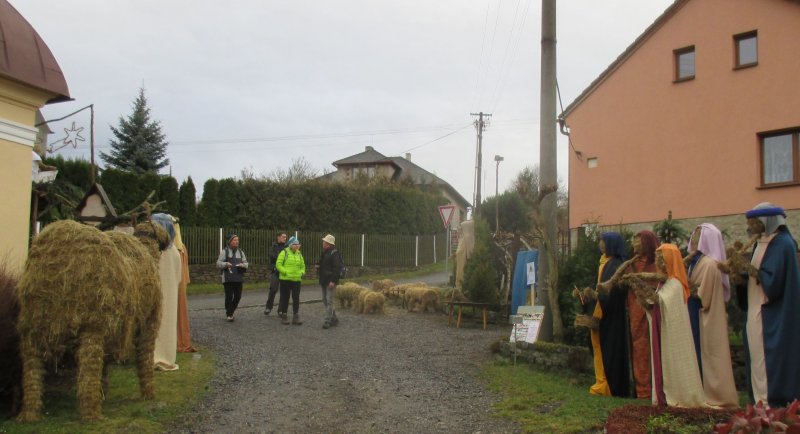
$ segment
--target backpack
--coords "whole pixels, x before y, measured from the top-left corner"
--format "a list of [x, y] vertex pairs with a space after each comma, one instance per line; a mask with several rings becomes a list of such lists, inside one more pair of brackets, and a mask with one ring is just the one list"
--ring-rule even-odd
[[[342, 279], [346, 277], [347, 273], [347, 267], [346, 267], [342, 257], [341, 258], [341, 254], [339, 254], [340, 260], [340, 265], [338, 274], [340, 279]], [[335, 248], [331, 251], [332, 255], [338, 252]]]

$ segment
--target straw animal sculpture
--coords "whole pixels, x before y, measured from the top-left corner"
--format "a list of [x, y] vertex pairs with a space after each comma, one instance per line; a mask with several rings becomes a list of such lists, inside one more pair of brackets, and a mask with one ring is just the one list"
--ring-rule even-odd
[[169, 241], [163, 228], [148, 223], [138, 224], [135, 229], [136, 236], [101, 232], [95, 228], [70, 221], [60, 221], [48, 225], [32, 243], [26, 265], [17, 289], [20, 308], [18, 325], [23, 373], [23, 401], [18, 420], [24, 422], [39, 420], [42, 407], [44, 362], [58, 359], [68, 351], [77, 355], [78, 362], [77, 387], [79, 414], [82, 420], [95, 420], [101, 416], [101, 385], [106, 385], [107, 361], [123, 361], [135, 350], [136, 364], [141, 396], [145, 399], [154, 398], [153, 375], [153, 356], [154, 344], [161, 317], [161, 294], [158, 273], [159, 249]]
[[742, 275], [756, 275], [758, 270], [750, 263], [750, 259], [746, 255], [748, 250], [754, 245], [758, 238], [758, 235], [749, 240], [746, 244], [739, 241], [734, 242], [734, 244], [726, 249], [727, 261], [717, 263], [719, 269], [723, 272], [728, 274], [733, 285], [740, 285], [746, 283], [746, 278]]
[[372, 288], [374, 291], [383, 292], [390, 288], [391, 288], [397, 285], [393, 280], [389, 279], [383, 279], [381, 280], [377, 280], [372, 282]]
[[373, 291], [365, 291], [363, 297], [360, 302], [361, 308], [358, 313], [369, 314], [385, 314], [385, 298], [382, 293]]
[[440, 299], [445, 301], [468, 302], [472, 301], [459, 289], [457, 288], [441, 288], [440, 291]]
[[438, 291], [425, 285], [420, 285], [407, 288], [404, 297], [405, 302], [408, 312], [413, 312], [416, 306], [420, 304], [422, 313], [427, 313], [429, 306], [436, 313], [439, 309], [439, 304], [440, 300]]
[[[21, 393], [21, 375], [22, 367], [19, 355], [19, 336], [17, 332], [16, 325], [19, 309], [15, 291], [17, 280], [15, 276], [8, 272], [4, 265], [0, 265], [0, 395], [3, 405], [8, 404], [8, 413], [15, 415], [19, 409]], [[0, 410], [0, 414], [6, 411]]]
[[352, 307], [359, 293], [366, 288], [359, 285], [353, 282], [347, 282], [337, 286], [334, 297], [338, 300], [341, 309]]

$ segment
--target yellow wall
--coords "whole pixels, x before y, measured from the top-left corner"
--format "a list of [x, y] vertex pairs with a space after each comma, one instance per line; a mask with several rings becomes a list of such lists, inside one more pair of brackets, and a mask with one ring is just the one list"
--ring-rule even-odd
[[[659, 221], [671, 211], [675, 219], [737, 215], [764, 201], [773, 202], [787, 209], [800, 209], [800, 185], [761, 189], [758, 133], [800, 126], [800, 43], [800, 4], [783, 0], [700, 0], [688, 2], [648, 38], [570, 113], [567, 119], [573, 144], [583, 154], [583, 160], [570, 154], [570, 227], [575, 228], [586, 222], [596, 222], [602, 225]], [[734, 34], [758, 30], [758, 66], [734, 70]], [[674, 84], [674, 50], [694, 44], [696, 55], [696, 79]], [[588, 167], [587, 158], [597, 158], [595, 168]]]
[[0, 214], [0, 263], [5, 263], [10, 272], [20, 272], [24, 263], [28, 250], [32, 173], [32, 148], [37, 131], [34, 127], [36, 110], [40, 108], [52, 95], [0, 78], [0, 181], [3, 210]]

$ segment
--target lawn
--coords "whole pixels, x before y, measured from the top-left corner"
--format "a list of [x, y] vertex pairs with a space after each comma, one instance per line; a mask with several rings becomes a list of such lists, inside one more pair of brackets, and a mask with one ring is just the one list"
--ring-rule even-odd
[[[445, 262], [438, 263], [424, 266], [416, 270], [388, 275], [365, 275], [350, 279], [344, 279], [342, 282], [352, 281], [361, 283], [379, 279], [407, 279], [445, 271]], [[187, 295], [195, 295], [219, 293], [223, 292], [222, 283], [195, 284], [190, 283], [187, 288]], [[245, 282], [244, 289], [245, 291], [261, 289], [262, 290], [269, 286], [269, 282], [264, 281], [262, 282]], [[310, 285], [318, 283], [316, 279], [307, 279], [302, 282], [303, 285]]]
[[65, 377], [55, 382], [50, 381], [45, 389], [43, 417], [40, 422], [21, 424], [9, 419], [0, 424], [0, 433], [104, 433], [108, 432], [127, 433], [145, 433], [164, 432], [173, 421], [201, 399], [208, 390], [208, 383], [215, 369], [214, 355], [208, 350], [202, 347], [198, 353], [179, 353], [177, 359], [180, 369], [172, 372], [155, 372], [156, 398], [150, 401], [144, 401], [139, 398], [138, 379], [133, 365], [113, 365], [109, 373], [109, 392], [102, 404], [102, 416], [100, 420], [90, 423], [84, 423], [78, 419], [74, 379]]
[[629, 404], [650, 405], [649, 401], [595, 396], [589, 394], [588, 389], [594, 378], [586, 375], [571, 375], [559, 372], [548, 372], [520, 363], [515, 366], [504, 360], [498, 360], [484, 367], [481, 376], [488, 384], [491, 390], [499, 393], [502, 399], [494, 408], [495, 414], [500, 417], [510, 418], [521, 424], [525, 432], [534, 433], [565, 433], [602, 432], [604, 424], [610, 412], [616, 408]]

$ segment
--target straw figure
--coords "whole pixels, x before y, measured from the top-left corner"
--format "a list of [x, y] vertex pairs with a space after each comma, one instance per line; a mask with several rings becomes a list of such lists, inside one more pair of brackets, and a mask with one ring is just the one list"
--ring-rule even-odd
[[422, 282], [417, 282], [415, 283], [409, 283], [405, 284], [395, 285], [389, 288], [383, 290], [384, 295], [388, 301], [390, 301], [395, 304], [400, 305], [404, 308], [406, 308], [405, 293], [408, 288], [419, 286], [423, 286], [426, 284]]
[[8, 272], [4, 265], [0, 265], [0, 398], [4, 406], [8, 403], [8, 411], [13, 415], [17, 413], [20, 402], [21, 392], [21, 372], [22, 368], [19, 353], [19, 336], [16, 329], [16, 325], [19, 308], [15, 293], [17, 282], [15, 276]]
[[344, 309], [353, 306], [357, 296], [362, 290], [367, 289], [353, 282], [347, 282], [337, 286], [335, 293], [336, 300], [338, 300], [340, 308]]
[[435, 289], [422, 285], [408, 288], [405, 293], [404, 297], [407, 309], [411, 313], [417, 305], [421, 305], [421, 311], [425, 314], [430, 306], [434, 312], [439, 311], [439, 292]]
[[79, 413], [82, 420], [95, 420], [100, 417], [102, 385], [106, 385], [107, 363], [113, 361], [123, 362], [135, 350], [136, 363], [142, 399], [154, 398], [153, 375], [153, 348], [161, 317], [161, 295], [157, 267], [160, 248], [166, 247], [169, 238], [162, 228], [149, 223], [136, 225], [134, 236], [111, 232], [104, 233], [95, 228], [65, 220], [49, 224], [33, 242], [17, 291], [20, 308], [18, 325], [23, 373], [23, 401], [18, 420], [22, 422], [39, 420], [42, 406], [44, 363], [58, 359], [67, 352], [74, 353], [78, 359], [77, 390]]
[[367, 291], [363, 297], [363, 301], [361, 301], [361, 309], [358, 313], [369, 314], [385, 314], [385, 298], [383, 294], [379, 292], [371, 291]]
[[380, 280], [372, 281], [372, 289], [375, 291], [383, 292], [388, 289], [392, 287], [396, 286], [396, 284], [393, 280], [389, 279], [384, 279]]
[[728, 274], [733, 285], [740, 285], [746, 283], [747, 278], [742, 276], [757, 272], [750, 262], [747, 252], [755, 243], [759, 239], [756, 235], [745, 244], [740, 241], [735, 241], [734, 244], [726, 249], [726, 253], [727, 261], [723, 262], [718, 262], [718, 268], [724, 273]]
[[353, 298], [353, 310], [358, 313], [362, 313], [364, 308], [365, 300], [367, 294], [374, 292], [369, 288], [364, 288], [362, 287]]

